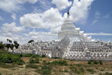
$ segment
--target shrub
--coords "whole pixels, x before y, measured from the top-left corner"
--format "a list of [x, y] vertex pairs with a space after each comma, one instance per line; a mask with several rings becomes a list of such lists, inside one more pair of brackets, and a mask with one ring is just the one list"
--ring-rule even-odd
[[19, 57], [23, 57], [23, 54], [20, 54]]
[[0, 63], [0, 67], [5, 68], [11, 68], [16, 66], [13, 65], [8, 65], [4, 63]]
[[65, 68], [64, 72], [68, 72], [67, 68], [66, 70]]
[[46, 65], [47, 64], [45, 59], [44, 61], [43, 59], [43, 64]]
[[91, 72], [91, 74], [94, 74], [94, 72]]
[[102, 61], [99, 61], [100, 65], [104, 64], [102, 62]]
[[63, 65], [67, 66], [68, 65], [66, 61], [62, 60], [64, 61], [59, 60], [61, 61], [54, 60], [56, 61], [51, 62], [51, 64], [56, 65]]
[[93, 69], [87, 69], [87, 71], [91, 72], [95, 72], [94, 71]]
[[1, 75], [1, 72], [0, 74]]
[[112, 73], [109, 73], [107, 72], [103, 75], [112, 75]]
[[33, 64], [30, 64], [26, 65], [26, 68], [32, 68], [37, 69], [38, 67], [38, 66]]
[[35, 63], [35, 59], [34, 61], [33, 58], [30, 58], [29, 63], [32, 63], [30, 64]]
[[20, 58], [17, 62], [16, 61], [17, 65], [23, 65], [25, 62], [21, 59]]
[[92, 63], [90, 59], [88, 62], [88, 64], [91, 64]]
[[82, 65], [80, 64], [76, 64], [76, 66], [80, 67]]
[[33, 57], [31, 58], [36, 58], [40, 56], [36, 54], [35, 54], [31, 56]]
[[82, 74], [83, 71], [84, 74], [84, 70], [82, 66], [79, 70]]
[[98, 64], [98, 61], [94, 61], [94, 64]]
[[48, 65], [52, 63], [48, 62], [47, 65], [48, 63]]
[[42, 73], [41, 71], [42, 75], [50, 75], [51, 73], [51, 69], [53, 69], [49, 66], [44, 65], [44, 66], [41, 67], [42, 71]]
[[75, 66], [75, 70], [72, 70], [76, 73], [79, 74], [80, 72], [80, 70], [79, 72]]
[[29, 53], [27, 54], [23, 54], [23, 57], [29, 57], [33, 56]]
[[101, 71], [104, 71], [104, 69], [101, 69]]
[[35, 63], [39, 63], [39, 58], [37, 56], [35, 59]]
[[6, 46], [4, 44], [0, 44], [0, 49], [2, 49]]
[[23, 63], [21, 62], [17, 62], [17, 65], [23, 65]]
[[42, 55], [42, 57], [45, 57], [45, 55]]
[[59, 68], [59, 72], [62, 72], [61, 68], [60, 70]]
[[92, 62], [93, 62], [93, 60], [89, 60]]
[[[81, 69], [78, 70], [75, 66], [71, 65], [73, 66], [70, 66], [71, 71], [75, 73], [80, 74]], [[83, 71], [83, 70], [82, 69], [82, 71]]]
[[[0, 57], [0, 62], [5, 63], [11, 63], [23, 64], [24, 62], [19, 56], [18, 54], [1, 54]], [[21, 62], [22, 63], [20, 63], [20, 62]]]
[[43, 63], [46, 63], [46, 60], [43, 60]]
[[49, 75], [51, 72], [47, 69], [42, 69], [42, 75]]

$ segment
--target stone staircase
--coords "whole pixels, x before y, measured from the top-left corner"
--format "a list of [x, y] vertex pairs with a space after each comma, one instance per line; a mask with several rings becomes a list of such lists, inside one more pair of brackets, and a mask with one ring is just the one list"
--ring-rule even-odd
[[64, 59], [66, 55], [70, 50], [72, 46], [73, 42], [70, 42], [65, 52], [64, 53], [63, 57]]

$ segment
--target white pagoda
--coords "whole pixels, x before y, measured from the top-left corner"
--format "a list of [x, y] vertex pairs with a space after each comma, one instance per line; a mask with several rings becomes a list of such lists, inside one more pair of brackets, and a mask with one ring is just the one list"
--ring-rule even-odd
[[91, 41], [91, 36], [89, 37], [87, 37], [87, 34], [84, 34], [84, 31], [80, 31], [80, 28], [76, 28], [72, 22], [69, 17], [69, 12], [66, 14], [68, 14], [67, 18], [61, 28], [61, 30], [58, 34], [58, 39], [60, 40], [66, 36], [67, 35], [72, 43], [74, 41], [79, 41], [83, 40], [87, 41]]
[[68, 12], [68, 16], [61, 28], [61, 30], [58, 34], [59, 41], [43, 41], [45, 42], [41, 41], [39, 42], [28, 43], [24, 45], [18, 47], [20, 48], [16, 49], [15, 48], [12, 50], [9, 49], [8, 51], [11, 53], [20, 53], [24, 54], [28, 53], [42, 55], [44, 54], [45, 55], [48, 57], [59, 58], [71, 59], [76, 60], [97, 60], [108, 61], [112, 60], [112, 47], [109, 41], [109, 44], [101, 41], [96, 41], [91, 40], [91, 36], [89, 37], [87, 37], [87, 34], [84, 34], [84, 31], [80, 31], [80, 28], [76, 28], [72, 22], [69, 17], [69, 13]]

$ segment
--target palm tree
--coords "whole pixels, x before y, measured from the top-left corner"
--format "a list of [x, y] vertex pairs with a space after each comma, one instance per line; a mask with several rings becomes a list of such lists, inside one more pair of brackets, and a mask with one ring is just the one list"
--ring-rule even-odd
[[7, 42], [12, 43], [12, 40], [8, 39], [7, 38]]
[[7, 42], [9, 42], [9, 39], [7, 39]]

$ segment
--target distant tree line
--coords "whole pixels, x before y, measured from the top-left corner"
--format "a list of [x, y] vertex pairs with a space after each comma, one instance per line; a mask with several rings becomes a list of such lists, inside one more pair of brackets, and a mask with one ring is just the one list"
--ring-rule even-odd
[[[7, 39], [7, 44], [3, 44], [2, 40], [0, 43], [0, 49], [2, 49], [2, 50], [6, 47], [8, 50], [9, 48], [13, 49], [15, 45], [16, 50], [18, 48], [20, 44], [16, 41], [13, 41], [9, 39]], [[30, 43], [34, 42], [34, 40], [29, 40], [28, 43]]]
[[5, 49], [3, 48], [7, 45], [3, 44], [2, 40], [0, 43], [0, 49]]
[[18, 48], [19, 44], [17, 41], [12, 42], [12, 40], [8, 39], [7, 40], [8, 43], [7, 44], [3, 44], [2, 40], [0, 43], [0, 49], [2, 49], [2, 50], [6, 47], [8, 50], [9, 48], [13, 49], [15, 45], [16, 50]]

